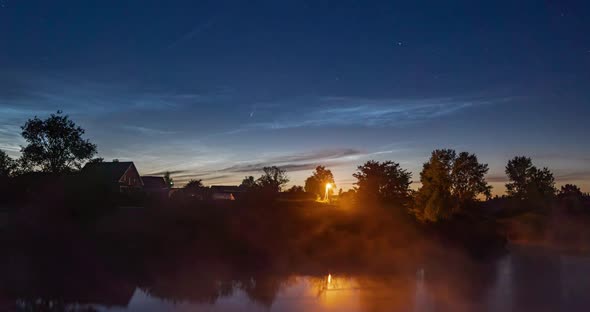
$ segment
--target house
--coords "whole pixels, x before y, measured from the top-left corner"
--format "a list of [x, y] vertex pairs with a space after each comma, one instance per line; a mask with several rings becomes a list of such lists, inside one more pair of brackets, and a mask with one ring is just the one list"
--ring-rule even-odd
[[172, 198], [183, 194], [183, 188], [170, 188], [170, 189], [168, 193], [168, 197]]
[[216, 186], [212, 186], [210, 187], [211, 193], [211, 198], [214, 200], [234, 200], [244, 191], [238, 186], [227, 186], [220, 185]]
[[155, 176], [140, 176], [143, 183], [143, 189], [145, 193], [151, 196], [165, 198], [169, 197], [170, 188], [163, 177]]
[[144, 191], [149, 192], [161, 192], [168, 193], [170, 189], [168, 185], [163, 177], [155, 176], [141, 176], [141, 179], [143, 183], [143, 187]]
[[84, 178], [89, 179], [94, 183], [99, 183], [102, 185], [106, 185], [116, 192], [129, 192], [143, 190], [143, 182], [133, 162], [101, 162], [99, 163], [90, 163], [85, 165], [81, 172], [81, 174]]

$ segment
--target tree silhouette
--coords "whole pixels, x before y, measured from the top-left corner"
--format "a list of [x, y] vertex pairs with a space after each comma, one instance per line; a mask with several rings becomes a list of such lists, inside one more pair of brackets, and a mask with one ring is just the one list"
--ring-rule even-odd
[[22, 128], [22, 136], [28, 144], [21, 149], [23, 163], [27, 164], [34, 168], [38, 168], [43, 172], [60, 173], [80, 169], [84, 162], [91, 159], [96, 153], [96, 146], [88, 141], [83, 139], [84, 129], [78, 126], [59, 110], [56, 114], [52, 114], [47, 119], [42, 120], [37, 117], [28, 120]]
[[88, 161], [88, 163], [100, 163], [104, 162], [104, 159], [100, 157], [96, 157], [98, 158], [94, 158]]
[[521, 156], [519, 157], [515, 157], [509, 161], [505, 169], [505, 171], [510, 181], [506, 186], [508, 195], [520, 199], [540, 199], [553, 196], [556, 192], [555, 185], [555, 181], [553, 175], [548, 168], [539, 169], [533, 165], [531, 158]]
[[322, 197], [324, 194], [325, 188], [328, 183], [332, 184], [332, 188], [328, 191], [331, 192], [336, 188], [333, 175], [331, 170], [327, 169], [323, 166], [317, 166], [312, 175], [305, 180], [305, 191], [309, 193], [313, 194], [317, 197]]
[[532, 173], [531, 172], [537, 170], [532, 164], [532, 159], [527, 157], [521, 156], [523, 157], [516, 157], [509, 161], [505, 169], [506, 174], [511, 182], [505, 185], [507, 190], [508, 195], [515, 197], [521, 198], [525, 197]]
[[485, 179], [485, 176], [489, 170], [488, 165], [479, 163], [476, 155], [465, 152], [461, 152], [458, 157], [454, 159], [451, 175], [452, 179], [452, 193], [456, 196], [461, 206], [476, 199], [479, 194], [483, 194], [488, 200], [491, 196], [491, 186], [488, 185]]
[[305, 191], [303, 187], [302, 186], [294, 185], [286, 191], [289, 193], [293, 193], [300, 194], [305, 193]]
[[559, 189], [558, 196], [559, 198], [576, 197], [583, 197], [583, 194], [581, 190], [577, 185], [571, 184], [566, 184], [562, 186], [561, 185], [560, 191]]
[[242, 188], [246, 190], [252, 190], [256, 188], [257, 187], [257, 183], [254, 177], [252, 176], [246, 176], [242, 181], [241, 185], [240, 183], [240, 188]]
[[12, 176], [15, 172], [17, 165], [16, 161], [15, 161], [8, 156], [4, 151], [0, 150], [0, 177], [8, 177]]
[[449, 218], [452, 212], [454, 205], [451, 194], [452, 180], [450, 173], [452, 169], [452, 164], [456, 154], [454, 150], [436, 150], [432, 152], [430, 160], [423, 165], [423, 169], [420, 175], [421, 187], [418, 191], [416, 198], [417, 210], [417, 215], [419, 219], [434, 222], [443, 219]]
[[587, 206], [585, 210], [584, 201], [585, 203], [585, 196], [584, 194], [577, 185], [569, 184], [564, 184], [561, 188], [557, 195], [561, 203], [566, 210], [570, 212], [575, 212], [575, 213], [583, 211], [588, 211]]
[[405, 206], [409, 203], [411, 191], [409, 187], [411, 183], [411, 173], [401, 168], [399, 164], [391, 161], [380, 162], [372, 160], [357, 168], [358, 171], [352, 175], [357, 179], [356, 185], [358, 196], [364, 199], [374, 199], [396, 204], [400, 206]]
[[284, 185], [289, 182], [289, 180], [286, 174], [286, 171], [280, 168], [275, 166], [269, 167], [263, 167], [263, 175], [257, 180], [257, 184], [264, 190], [277, 193], [281, 191]]
[[489, 198], [491, 194], [491, 188], [487, 183], [484, 176], [489, 170], [487, 164], [480, 164], [476, 156], [462, 151], [458, 156], [454, 150], [450, 149], [434, 150], [428, 162], [423, 165], [423, 169], [420, 174], [422, 186], [418, 191], [416, 197], [416, 206], [414, 211], [420, 220], [433, 222], [450, 218], [452, 214], [460, 211], [468, 206], [481, 194]]
[[174, 186], [174, 182], [170, 175], [170, 172], [166, 171], [168, 172], [165, 172], [164, 177], [163, 177], [167, 186], [171, 188]]
[[191, 179], [184, 187], [184, 189], [198, 189], [204, 187], [204, 186], [201, 179]]
[[206, 188], [203, 184], [201, 179], [191, 179], [183, 188], [184, 192], [189, 195], [192, 196], [199, 196], [202, 198], [204, 198]]

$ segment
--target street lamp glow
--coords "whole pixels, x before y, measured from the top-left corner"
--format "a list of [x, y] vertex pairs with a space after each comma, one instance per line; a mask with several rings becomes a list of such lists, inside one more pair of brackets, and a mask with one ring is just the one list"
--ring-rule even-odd
[[329, 190], [334, 186], [330, 183], [327, 183], [325, 187], [325, 195], [324, 199], [326, 202], [329, 201]]

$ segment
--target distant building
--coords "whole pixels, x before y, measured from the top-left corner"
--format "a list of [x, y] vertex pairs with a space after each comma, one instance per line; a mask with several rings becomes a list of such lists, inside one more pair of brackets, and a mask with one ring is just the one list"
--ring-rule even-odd
[[91, 179], [92, 182], [110, 186], [114, 191], [123, 192], [137, 191], [143, 189], [143, 182], [133, 162], [102, 162], [98, 163], [90, 163], [85, 165], [81, 173], [84, 178]]
[[212, 186], [210, 187], [211, 193], [211, 198], [214, 200], [234, 200], [244, 191], [238, 186], [227, 186], [220, 185], [216, 186]]
[[141, 179], [143, 183], [143, 190], [147, 193], [163, 193], [168, 194], [170, 188], [163, 177], [153, 176], [141, 176]]
[[170, 188], [168, 194], [169, 197], [171, 198], [176, 196], [180, 194], [180, 197], [183, 193], [183, 188]]
[[152, 200], [164, 200], [170, 197], [169, 196], [170, 188], [163, 177], [153, 176], [143, 176], [141, 177], [143, 184], [143, 190], [148, 197]]

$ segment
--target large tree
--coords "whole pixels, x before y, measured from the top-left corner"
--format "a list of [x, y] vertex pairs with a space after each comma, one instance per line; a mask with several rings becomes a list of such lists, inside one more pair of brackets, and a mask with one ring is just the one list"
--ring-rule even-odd
[[563, 208], [570, 212], [574, 212], [589, 211], [586, 209], [590, 207], [585, 207], [584, 203], [587, 202], [585, 194], [583, 193], [577, 185], [569, 184], [564, 184], [561, 188], [557, 195]]
[[203, 184], [201, 179], [192, 179], [184, 186], [183, 190], [187, 195], [192, 196], [200, 196], [203, 198], [205, 194], [204, 194], [206, 189], [207, 189]]
[[411, 173], [401, 168], [399, 164], [391, 161], [380, 162], [372, 160], [357, 168], [357, 172], [352, 175], [357, 179], [356, 186], [358, 196], [366, 200], [374, 199], [403, 206], [407, 205], [410, 199], [411, 191], [409, 187], [411, 183]]
[[566, 184], [562, 186], [561, 187], [557, 195], [558, 195], [559, 198], [576, 197], [583, 197], [584, 195], [580, 188], [577, 185], [573, 184]]
[[13, 175], [16, 169], [17, 165], [16, 161], [15, 161], [7, 155], [4, 151], [0, 150], [0, 177], [9, 177]]
[[434, 150], [428, 162], [423, 165], [423, 169], [420, 175], [422, 185], [417, 194], [415, 211], [419, 219], [434, 222], [451, 217], [453, 213], [458, 212], [470, 204], [480, 195], [490, 198], [491, 188], [485, 180], [485, 175], [488, 171], [488, 165], [479, 163], [476, 155], [462, 152], [458, 155], [454, 150], [450, 149]]
[[204, 186], [201, 179], [191, 179], [184, 187], [184, 189], [188, 190], [193, 189], [199, 189], [203, 187], [205, 187]]
[[555, 186], [555, 180], [552, 173], [546, 167], [539, 169], [533, 165], [531, 158], [519, 156], [510, 160], [506, 166], [505, 170], [510, 182], [506, 184], [506, 187], [508, 195], [520, 199], [540, 199], [554, 196], [556, 191]]
[[253, 176], [246, 176], [242, 181], [239, 187], [245, 190], [252, 190], [256, 188], [258, 186], [256, 180]]
[[317, 166], [311, 176], [305, 180], [305, 191], [308, 193], [313, 194], [317, 197], [323, 197], [327, 184], [330, 183], [333, 187], [328, 191], [332, 192], [336, 187], [333, 175], [331, 170], [327, 169], [323, 166]]
[[80, 169], [83, 163], [91, 159], [97, 152], [97, 146], [82, 138], [85, 131], [74, 123], [67, 115], [63, 115], [60, 110], [56, 114], [52, 114], [44, 120], [35, 117], [28, 120], [22, 128], [22, 136], [28, 144], [21, 149], [22, 154], [21, 158], [23, 163], [35, 169], [39, 169], [44, 172], [59, 173]]
[[277, 193], [281, 191], [284, 186], [290, 181], [286, 174], [285, 170], [275, 166], [268, 167], [263, 167], [263, 174], [257, 181], [258, 186], [260, 186], [263, 190]]
[[474, 200], [480, 194], [489, 199], [491, 196], [491, 188], [485, 179], [485, 175], [488, 173], [489, 169], [487, 164], [480, 164], [476, 155], [465, 152], [461, 152], [454, 160], [451, 173], [452, 183], [452, 192], [454, 196], [456, 196], [461, 205]]

